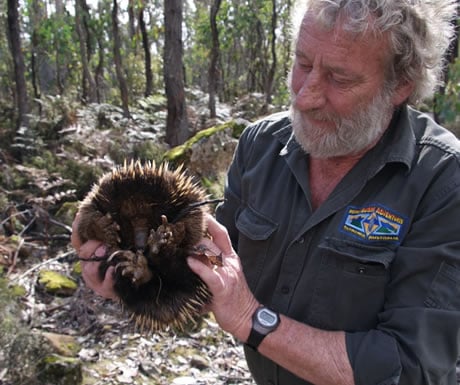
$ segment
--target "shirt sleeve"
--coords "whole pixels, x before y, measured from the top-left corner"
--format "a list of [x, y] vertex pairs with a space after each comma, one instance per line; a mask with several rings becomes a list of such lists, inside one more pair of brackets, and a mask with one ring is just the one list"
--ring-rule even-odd
[[444, 181], [432, 188], [418, 208], [404, 241], [398, 249], [391, 267], [391, 275], [383, 311], [379, 315], [378, 327], [367, 332], [347, 332], [346, 337], [347, 350], [357, 385], [422, 384], [439, 385], [456, 384], [456, 373], [455, 364], [459, 355], [460, 315], [460, 186], [458, 174], [458, 165], [456, 164]]

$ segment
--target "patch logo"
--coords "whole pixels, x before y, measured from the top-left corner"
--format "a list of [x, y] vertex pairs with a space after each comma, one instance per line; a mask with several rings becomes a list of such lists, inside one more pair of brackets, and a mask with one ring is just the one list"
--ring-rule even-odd
[[400, 242], [405, 223], [405, 218], [379, 205], [368, 205], [370, 206], [360, 208], [348, 206], [342, 226], [342, 231], [350, 234], [362, 240], [373, 241], [381, 241]]

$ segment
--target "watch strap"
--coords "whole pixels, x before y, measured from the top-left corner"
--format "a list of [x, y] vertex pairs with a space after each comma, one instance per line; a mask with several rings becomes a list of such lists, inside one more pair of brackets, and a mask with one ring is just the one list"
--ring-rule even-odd
[[248, 338], [246, 344], [254, 350], [257, 350], [258, 347], [264, 338], [265, 338], [266, 334], [259, 333], [259, 332], [252, 327]]

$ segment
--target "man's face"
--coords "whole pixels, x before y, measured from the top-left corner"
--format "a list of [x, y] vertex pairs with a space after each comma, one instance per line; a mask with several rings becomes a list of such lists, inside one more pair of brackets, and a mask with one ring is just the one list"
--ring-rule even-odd
[[308, 17], [303, 20], [296, 47], [295, 58], [290, 78], [292, 101], [291, 111], [294, 133], [298, 142], [313, 157], [326, 158], [356, 154], [368, 149], [377, 141], [389, 124], [394, 107], [393, 92], [386, 90], [384, 86], [384, 61], [387, 44], [383, 38], [378, 39], [369, 34], [367, 38], [357, 38], [336, 28], [330, 32], [322, 28]]

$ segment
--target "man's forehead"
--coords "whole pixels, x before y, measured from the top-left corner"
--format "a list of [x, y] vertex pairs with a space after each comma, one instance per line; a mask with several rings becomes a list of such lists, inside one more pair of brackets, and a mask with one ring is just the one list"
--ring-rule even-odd
[[319, 20], [307, 12], [301, 24], [296, 41], [296, 50], [303, 45], [309, 38], [318, 41], [327, 40], [328, 44], [334, 46], [330, 49], [339, 49], [350, 50], [360, 46], [366, 49], [370, 49], [375, 47], [379, 47], [379, 57], [388, 52], [388, 34], [384, 33], [376, 34], [374, 29], [370, 28], [362, 32], [351, 32], [345, 25], [344, 21], [339, 19], [334, 26], [326, 26]]
[[333, 28], [326, 28], [314, 18], [310, 17], [305, 17], [302, 23], [296, 43], [295, 50], [295, 55], [298, 60], [306, 60], [313, 62], [319, 55], [321, 64], [336, 73], [341, 73], [349, 75], [357, 75], [362, 71], [367, 73], [375, 71], [381, 71], [389, 52], [386, 37], [377, 38], [373, 32], [358, 34], [343, 30], [340, 23]]

